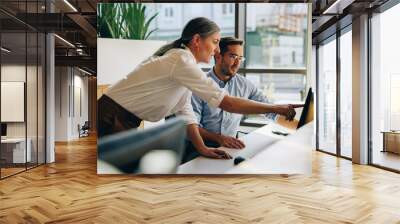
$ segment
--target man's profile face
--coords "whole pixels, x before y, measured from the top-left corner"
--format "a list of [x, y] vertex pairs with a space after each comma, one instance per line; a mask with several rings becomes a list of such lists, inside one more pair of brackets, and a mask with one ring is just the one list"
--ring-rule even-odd
[[241, 63], [241, 59], [243, 56], [243, 47], [240, 45], [231, 45], [227, 46], [228, 50], [222, 55], [221, 54], [218, 61], [217, 59], [217, 63], [220, 63], [221, 69], [223, 74], [227, 76], [233, 77], [237, 72], [239, 68]]

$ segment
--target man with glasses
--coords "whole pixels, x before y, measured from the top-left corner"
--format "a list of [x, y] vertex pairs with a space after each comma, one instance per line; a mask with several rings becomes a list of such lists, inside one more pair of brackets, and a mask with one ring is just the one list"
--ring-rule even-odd
[[[252, 83], [243, 76], [237, 74], [239, 68], [241, 64], [245, 59], [243, 55], [243, 41], [232, 37], [225, 37], [220, 40], [219, 46], [220, 48], [220, 53], [214, 55], [215, 65], [211, 71], [206, 75], [213, 79], [220, 87], [224, 89], [232, 96], [250, 99], [256, 101], [266, 103], [271, 103], [263, 93]], [[199, 125], [199, 131], [207, 146], [214, 147], [224, 146], [230, 148], [240, 149], [245, 147], [244, 143], [240, 140], [235, 138], [236, 133], [241, 121], [242, 114], [229, 113], [218, 108], [211, 107], [197, 96], [192, 95], [192, 103], [193, 109], [198, 119]], [[197, 152], [189, 142], [183, 162], [190, 160], [198, 156]], [[278, 120], [285, 120], [285, 118], [280, 118], [275, 114], [266, 114], [266, 117], [274, 121]]]

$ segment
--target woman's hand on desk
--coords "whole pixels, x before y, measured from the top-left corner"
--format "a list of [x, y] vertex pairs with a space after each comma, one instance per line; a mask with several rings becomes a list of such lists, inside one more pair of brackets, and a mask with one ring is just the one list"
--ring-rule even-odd
[[207, 149], [199, 150], [199, 152], [200, 154], [206, 157], [218, 159], [232, 159], [232, 156], [231, 156], [226, 152], [225, 151], [214, 148], [205, 148]]
[[245, 146], [245, 145], [241, 140], [228, 136], [221, 135], [218, 137], [218, 141], [219, 145], [229, 148], [239, 149], [243, 149]]

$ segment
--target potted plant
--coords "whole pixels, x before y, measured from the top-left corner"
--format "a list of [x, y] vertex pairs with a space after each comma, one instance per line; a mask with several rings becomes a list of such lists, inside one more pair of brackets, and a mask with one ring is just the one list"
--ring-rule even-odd
[[146, 11], [147, 9], [145, 5], [141, 3], [103, 3], [98, 5], [98, 37], [107, 38], [121, 39], [125, 39], [146, 40], [157, 29], [149, 30], [151, 22], [155, 19], [158, 13], [156, 13], [148, 18], [146, 16]]

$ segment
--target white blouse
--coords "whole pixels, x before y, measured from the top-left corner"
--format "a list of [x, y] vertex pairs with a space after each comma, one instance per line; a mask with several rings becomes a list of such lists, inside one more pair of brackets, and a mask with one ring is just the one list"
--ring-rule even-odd
[[199, 123], [192, 109], [191, 98], [192, 92], [205, 101], [211, 106], [218, 107], [225, 95], [227, 95], [226, 91], [222, 89], [197, 66], [196, 61], [189, 49], [177, 49], [170, 49], [164, 56], [153, 56], [143, 62], [133, 71], [124, 78], [111, 87], [106, 94], [108, 96], [127, 110], [144, 120], [151, 121], [158, 121], [169, 115], [175, 114], [183, 118], [187, 124]]

